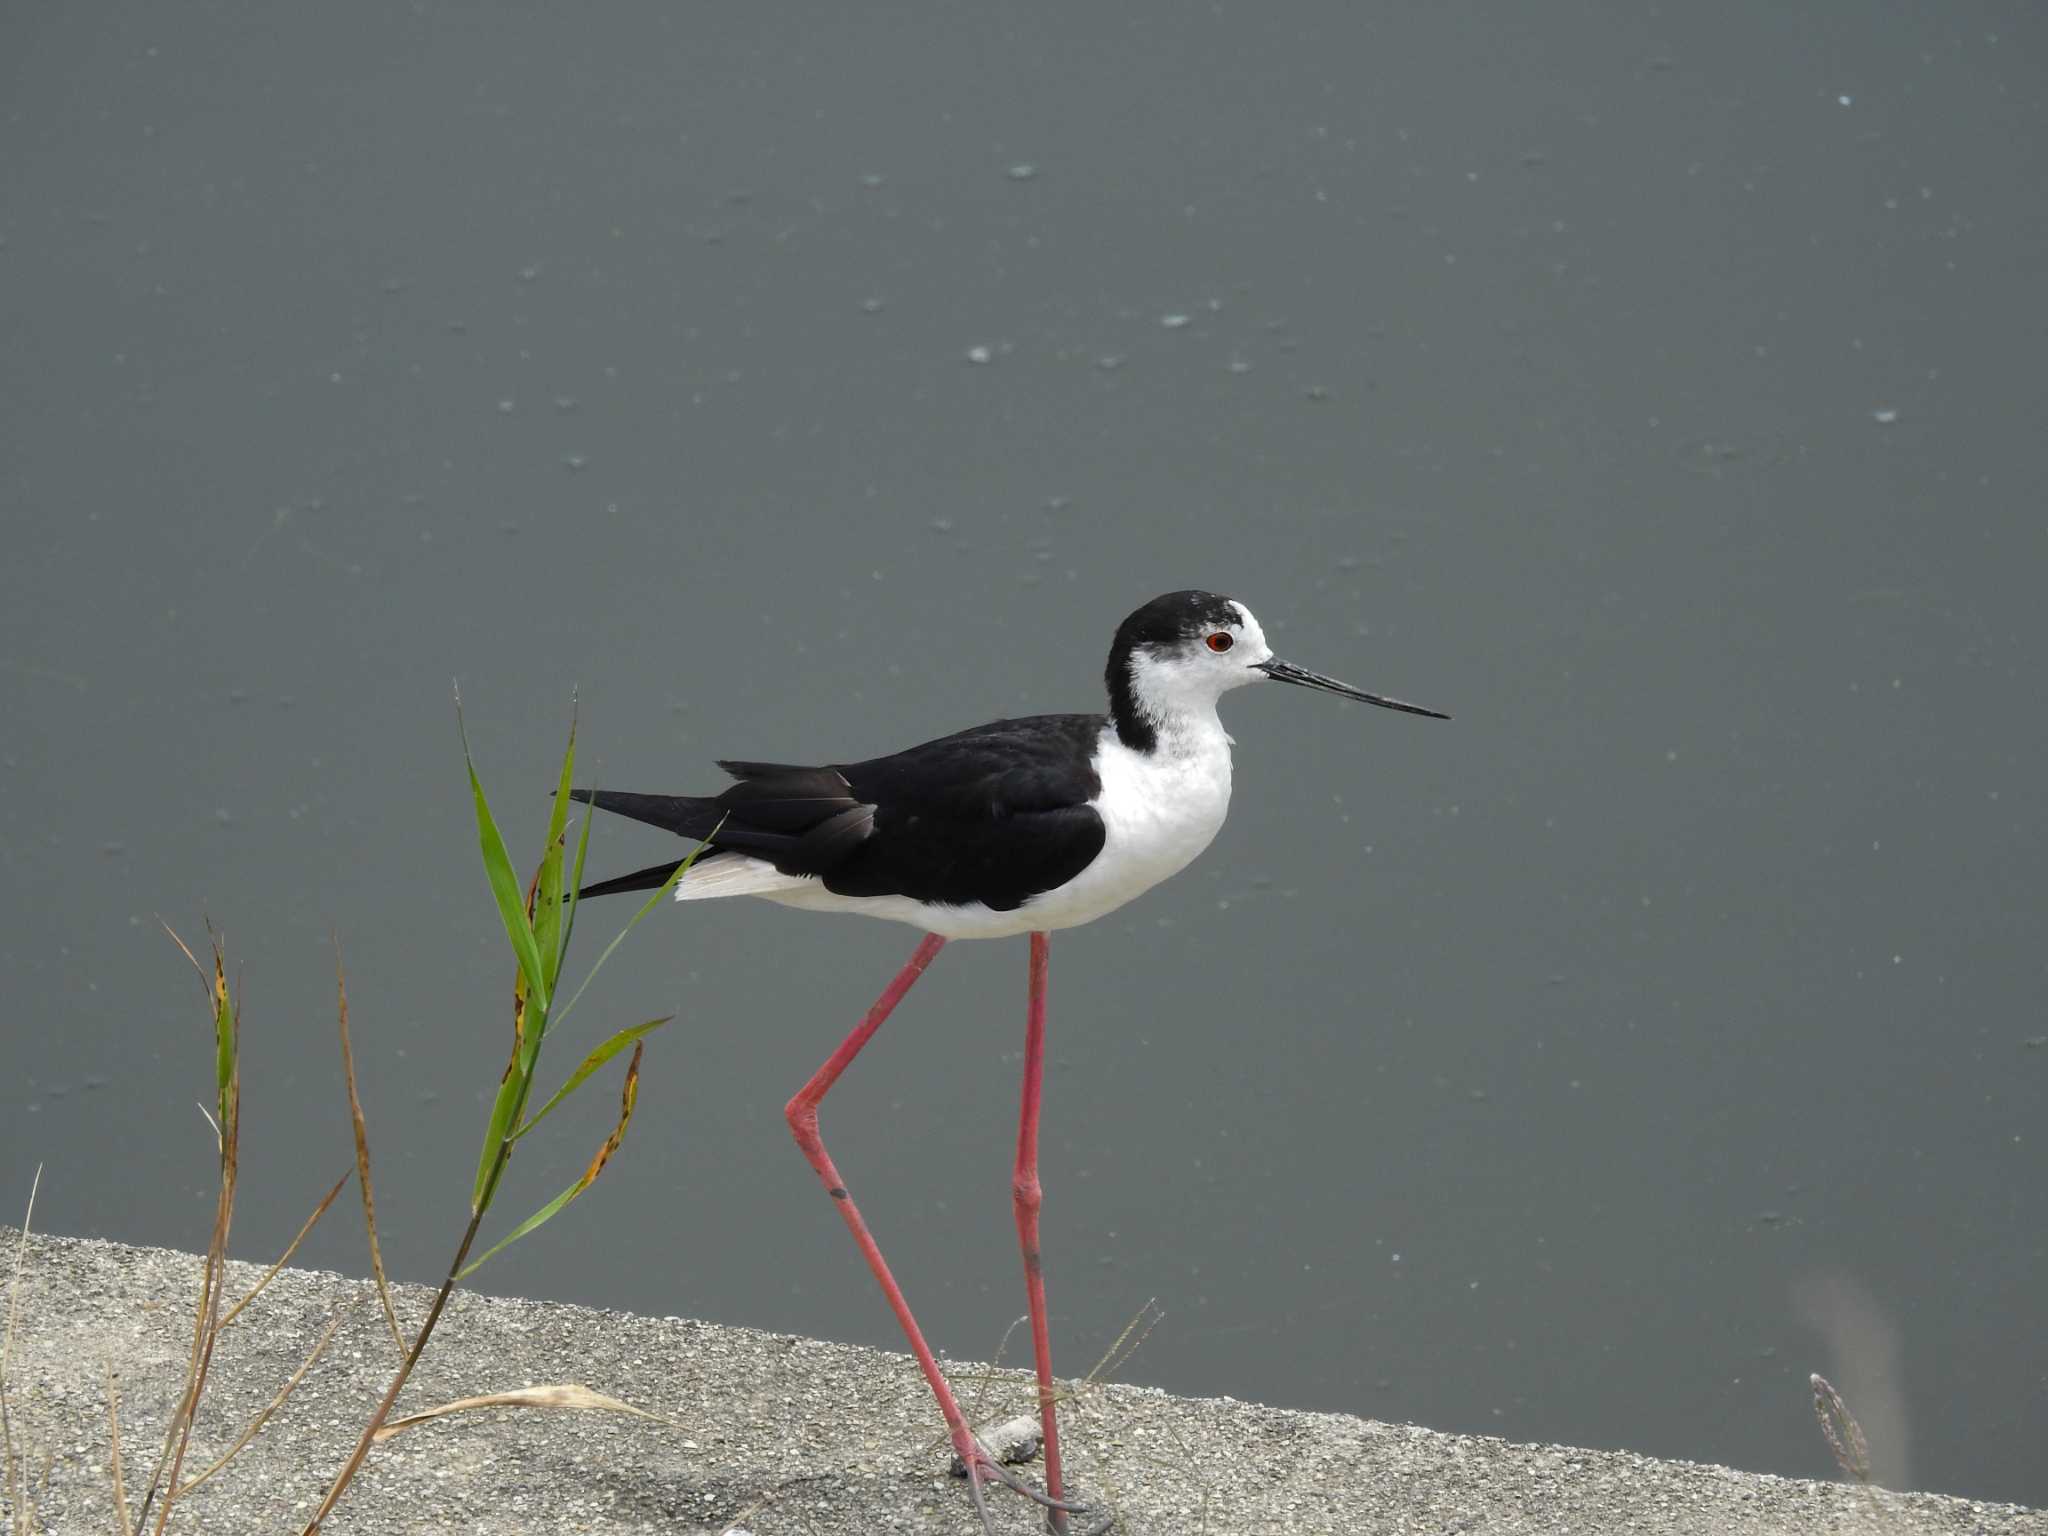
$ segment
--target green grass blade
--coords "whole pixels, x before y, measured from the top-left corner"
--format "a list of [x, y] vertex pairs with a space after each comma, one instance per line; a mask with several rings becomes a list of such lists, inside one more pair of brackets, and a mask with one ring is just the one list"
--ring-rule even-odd
[[457, 710], [465, 761], [474, 801], [480, 847], [488, 878], [504, 926], [528, 985], [530, 1005], [544, 1022], [550, 997], [532, 924], [528, 919], [522, 890], [475, 769], [457, 696]]
[[577, 723], [572, 706], [572, 720], [559, 777], [559, 786], [551, 807], [546, 840], [540, 866], [532, 925], [545, 983], [550, 997], [556, 984], [562, 960], [562, 888], [564, 833], [568, 803], [568, 791], [573, 781]]
[[235, 1110], [233, 1084], [238, 1050], [237, 1030], [238, 1019], [225, 973], [224, 950], [217, 936], [214, 942], [215, 973], [213, 995], [216, 1035], [216, 1060], [218, 1127], [224, 1144], [233, 1134], [232, 1120]]
[[665, 883], [650, 896], [601, 954], [568, 1002], [560, 1011], [558, 1018], [566, 1018], [598, 972], [636, 925], [657, 905], [669, 897], [683, 876], [709, 846], [723, 823], [722, 817], [710, 837], [702, 842], [683, 859]]
[[565, 911], [561, 945], [561, 951], [565, 958], [572, 934], [583, 884], [584, 870], [594, 808], [585, 803], [576, 854], [565, 896]]
[[472, 1200], [473, 1212], [480, 1213], [487, 1209], [509, 1153], [509, 1131], [520, 1119], [531, 1090], [539, 1043], [531, 1038], [528, 991], [523, 974], [515, 972], [513, 1006], [514, 1037], [512, 1051], [493, 1105], [481, 1151]]
[[499, 1167], [498, 1156], [501, 1147], [530, 1090], [531, 1076], [521, 1071], [519, 1050], [516, 1045], [513, 1057], [504, 1074], [494, 1102], [480, 1156], [472, 1197], [472, 1212], [479, 1213], [486, 1209], [494, 1192], [493, 1169]]
[[619, 1116], [614, 1129], [601, 1146], [580, 1178], [459, 1273], [457, 1279], [464, 1279], [497, 1253], [542, 1225], [592, 1185], [623, 1143], [637, 1100], [638, 1077], [644, 1046], [644, 1042], [636, 1044], [624, 1078]]
[[666, 1016], [620, 1030], [589, 1053], [573, 1074], [547, 1102], [512, 1133], [514, 1141], [524, 1136], [596, 1071], [626, 1046], [633, 1043], [672, 1020], [674, 1016]]
[[465, 1266], [458, 1274], [457, 1280], [465, 1280], [491, 1258], [549, 1220], [588, 1187], [580, 1180], [572, 1185], [544, 1206], [483, 1254]]

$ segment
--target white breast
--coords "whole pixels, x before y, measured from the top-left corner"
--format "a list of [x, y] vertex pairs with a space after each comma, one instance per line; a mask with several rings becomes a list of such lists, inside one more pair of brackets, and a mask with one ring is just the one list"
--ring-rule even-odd
[[1231, 789], [1230, 739], [1212, 713], [1206, 722], [1161, 737], [1157, 750], [1141, 754], [1124, 746], [1110, 727], [1105, 729], [1096, 761], [1102, 789], [1093, 803], [1107, 834], [1101, 854], [1073, 880], [1028, 902], [1015, 914], [1021, 921], [1016, 931], [1073, 927], [1105, 915], [1186, 867], [1209, 845], [1226, 819]]

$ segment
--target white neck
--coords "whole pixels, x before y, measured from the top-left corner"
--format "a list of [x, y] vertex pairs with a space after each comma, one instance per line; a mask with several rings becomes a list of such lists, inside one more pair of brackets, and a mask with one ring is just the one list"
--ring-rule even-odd
[[1159, 742], [1154, 750], [1176, 756], [1204, 756], [1221, 749], [1226, 756], [1232, 740], [1223, 726], [1217, 708], [1218, 696], [1213, 673], [1169, 660], [1140, 656], [1132, 664], [1132, 701], [1138, 714], [1153, 726]]

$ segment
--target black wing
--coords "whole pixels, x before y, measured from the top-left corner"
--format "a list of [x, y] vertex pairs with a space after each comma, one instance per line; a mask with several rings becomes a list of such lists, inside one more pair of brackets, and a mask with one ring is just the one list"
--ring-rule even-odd
[[[700, 840], [709, 839], [713, 850], [763, 857], [785, 873], [817, 876], [833, 892], [853, 896], [898, 895], [951, 906], [979, 902], [1004, 912], [1075, 877], [1101, 852], [1106, 832], [1091, 802], [1100, 788], [1091, 760], [1105, 722], [1101, 716], [1067, 715], [998, 721], [867, 762], [820, 767], [733, 760], [719, 765], [740, 781], [717, 797], [652, 796], [600, 790], [572, 792], [576, 799]], [[659, 886], [675, 867], [671, 862], [591, 887], [585, 895]]]
[[944, 904], [984, 903], [994, 910], [1011, 911], [1031, 897], [1063, 884], [1085, 869], [1103, 849], [1105, 830], [1091, 802], [1101, 789], [1091, 761], [1105, 723], [1100, 715], [1062, 715], [998, 721], [878, 759], [841, 768], [853, 794], [876, 808], [874, 834], [824, 879], [828, 888], [849, 895], [901, 894]]

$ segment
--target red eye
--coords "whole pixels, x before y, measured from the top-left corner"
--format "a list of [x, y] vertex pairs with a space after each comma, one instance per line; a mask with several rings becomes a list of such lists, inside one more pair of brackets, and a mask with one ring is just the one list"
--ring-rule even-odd
[[1221, 653], [1229, 651], [1234, 646], [1234, 639], [1232, 635], [1226, 632], [1217, 632], [1206, 636], [1207, 647], [1214, 652]]

